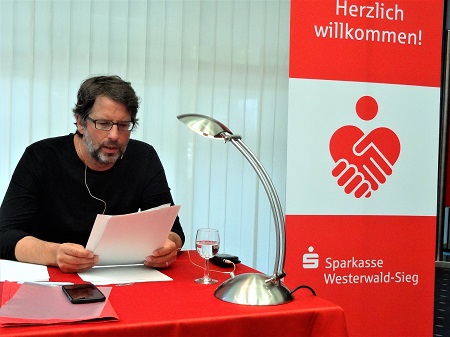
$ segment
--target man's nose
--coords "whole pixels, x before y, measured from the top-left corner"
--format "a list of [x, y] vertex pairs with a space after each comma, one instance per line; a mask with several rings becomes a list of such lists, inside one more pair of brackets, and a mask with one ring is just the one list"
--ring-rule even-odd
[[119, 130], [118, 125], [114, 124], [108, 134], [108, 138], [113, 139], [114, 139], [114, 140], [119, 138]]

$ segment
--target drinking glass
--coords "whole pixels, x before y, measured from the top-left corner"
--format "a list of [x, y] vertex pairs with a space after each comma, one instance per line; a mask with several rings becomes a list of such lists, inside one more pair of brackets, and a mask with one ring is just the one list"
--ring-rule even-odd
[[203, 228], [197, 229], [196, 240], [196, 249], [198, 253], [205, 261], [204, 276], [195, 280], [196, 283], [203, 284], [213, 284], [219, 282], [216, 280], [211, 278], [209, 274], [209, 259], [216, 255], [218, 253], [220, 242], [219, 233], [217, 229]]

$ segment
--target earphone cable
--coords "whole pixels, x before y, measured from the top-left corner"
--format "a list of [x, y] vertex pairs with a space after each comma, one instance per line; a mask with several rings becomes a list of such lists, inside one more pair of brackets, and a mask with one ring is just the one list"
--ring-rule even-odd
[[85, 185], [87, 189], [90, 196], [95, 199], [102, 202], [104, 205], [104, 209], [102, 213], [103, 214], [105, 214], [106, 208], [107, 205], [105, 201], [93, 195], [92, 194], [88, 186], [87, 181], [87, 166], [85, 163], [85, 173], [84, 177]]

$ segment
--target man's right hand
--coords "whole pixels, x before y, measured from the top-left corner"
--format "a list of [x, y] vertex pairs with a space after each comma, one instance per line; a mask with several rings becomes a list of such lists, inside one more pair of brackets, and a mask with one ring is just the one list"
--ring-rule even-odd
[[15, 249], [15, 256], [18, 261], [23, 262], [59, 267], [64, 273], [75, 273], [83, 271], [92, 267], [98, 264], [98, 256], [94, 255], [91, 251], [85, 249], [82, 245], [71, 243], [66, 243], [60, 244], [41, 240], [31, 236], [26, 236], [17, 242]]
[[76, 273], [90, 268], [94, 266], [98, 263], [98, 256], [93, 254], [92, 252], [86, 249], [82, 246], [78, 244], [69, 243], [59, 244], [56, 254], [56, 263], [59, 268], [65, 273]]

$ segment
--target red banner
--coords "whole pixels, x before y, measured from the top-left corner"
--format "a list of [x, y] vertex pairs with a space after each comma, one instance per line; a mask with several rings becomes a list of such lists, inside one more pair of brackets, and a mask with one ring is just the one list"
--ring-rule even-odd
[[337, 80], [431, 86], [438, 87], [440, 83], [440, 64], [443, 20], [442, 16], [443, 0], [363, 1], [359, 0], [292, 0], [291, 8], [290, 78], [303, 78]]
[[432, 336], [433, 321], [435, 232], [436, 225], [441, 59], [443, 2], [439, 0], [360, 1], [338, 0], [291, 0], [291, 30], [286, 218], [287, 238], [286, 283], [291, 288], [304, 284], [311, 286], [322, 297], [342, 306], [346, 315], [351, 336]]

